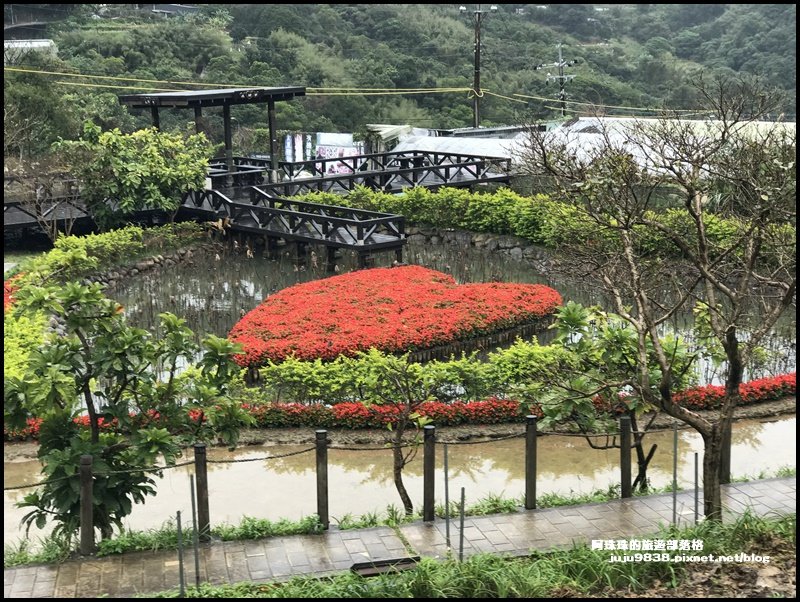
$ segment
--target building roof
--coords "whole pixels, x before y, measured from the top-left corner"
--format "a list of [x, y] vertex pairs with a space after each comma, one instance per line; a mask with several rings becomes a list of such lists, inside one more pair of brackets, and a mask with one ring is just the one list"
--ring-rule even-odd
[[271, 88], [238, 88], [166, 92], [142, 94], [122, 95], [118, 97], [120, 103], [136, 108], [162, 107], [171, 108], [202, 107], [265, 103], [269, 101], [276, 101], [289, 100], [297, 96], [305, 96], [306, 87], [273, 87]]
[[430, 152], [457, 153], [482, 156], [513, 159], [514, 150], [519, 143], [515, 139], [501, 138], [488, 138], [445, 136], [401, 136], [399, 144], [391, 150], [395, 152], [415, 150]]

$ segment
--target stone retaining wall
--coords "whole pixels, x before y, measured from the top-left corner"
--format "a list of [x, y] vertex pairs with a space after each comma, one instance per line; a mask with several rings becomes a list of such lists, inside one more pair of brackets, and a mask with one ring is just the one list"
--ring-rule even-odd
[[211, 242], [180, 249], [166, 255], [161, 254], [140, 260], [130, 265], [116, 267], [92, 276], [88, 281], [100, 283], [105, 286], [107, 290], [113, 289], [116, 284], [122, 280], [133, 277], [146, 272], [160, 270], [191, 260], [198, 251], [209, 249], [221, 249], [220, 243]]
[[518, 261], [528, 261], [539, 273], [546, 273], [552, 270], [554, 252], [518, 236], [473, 232], [459, 229], [449, 228], [444, 229], [426, 225], [411, 225], [406, 228], [407, 239], [410, 243], [433, 245], [456, 245], [484, 250], [488, 252], [507, 256]]

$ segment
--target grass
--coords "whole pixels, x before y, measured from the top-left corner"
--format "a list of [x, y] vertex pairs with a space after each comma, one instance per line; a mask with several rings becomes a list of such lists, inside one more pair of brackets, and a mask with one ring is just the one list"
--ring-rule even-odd
[[29, 540], [22, 540], [16, 545], [4, 545], [4, 568], [30, 564], [54, 564], [63, 562], [68, 558], [75, 547], [76, 542], [60, 538], [49, 537], [44, 539], [39, 538], [39, 544], [35, 551]]
[[[684, 579], [686, 564], [673, 562], [610, 563], [609, 558], [614, 551], [591, 550], [587, 545], [565, 550], [538, 552], [522, 559], [485, 554], [476, 555], [460, 563], [452, 559], [440, 561], [424, 557], [413, 570], [367, 578], [348, 573], [322, 579], [297, 577], [283, 583], [262, 584], [245, 583], [221, 586], [203, 585], [199, 588], [189, 588], [186, 597], [207, 598], [519, 598], [578, 597], [589, 594], [607, 594], [609, 590], [625, 592], [659, 591], [667, 594]], [[688, 528], [666, 528], [654, 537], [667, 540], [703, 540], [702, 554], [729, 555], [778, 543], [789, 549], [796, 548], [796, 515], [777, 518], [761, 518], [746, 514], [733, 523], [725, 525], [707, 522]], [[146, 597], [157, 598], [179, 597], [176, 589]]]
[[4, 263], [13, 263], [17, 264], [6, 273], [4, 269], [4, 279], [12, 276], [19, 272], [24, 270], [26, 264], [46, 251], [10, 251], [4, 250]]

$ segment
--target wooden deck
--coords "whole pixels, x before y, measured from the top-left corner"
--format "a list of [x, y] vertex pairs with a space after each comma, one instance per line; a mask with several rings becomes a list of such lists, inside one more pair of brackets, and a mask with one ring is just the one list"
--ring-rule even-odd
[[[340, 248], [357, 250], [360, 263], [365, 263], [368, 252], [394, 250], [400, 261], [405, 241], [405, 220], [402, 216], [331, 205], [318, 204], [287, 198], [315, 191], [346, 194], [360, 186], [391, 193], [419, 186], [435, 189], [445, 186], [468, 186], [490, 182], [508, 182], [510, 178], [510, 159], [438, 152], [404, 151], [297, 162], [280, 162], [280, 182], [268, 182], [276, 176], [269, 171], [269, 161], [238, 157], [234, 161], [234, 171], [227, 171], [226, 163], [221, 160], [212, 161], [209, 169], [210, 189], [189, 193], [183, 200], [179, 215], [210, 221], [222, 219], [233, 230], [263, 235], [269, 240], [278, 238], [303, 244], [310, 243], [321, 244], [333, 250]], [[4, 197], [4, 233], [39, 227], [39, 223], [66, 220], [92, 222], [77, 194], [47, 198], [37, 202], [8, 193]], [[162, 219], [154, 211], [137, 215], [151, 221]]]

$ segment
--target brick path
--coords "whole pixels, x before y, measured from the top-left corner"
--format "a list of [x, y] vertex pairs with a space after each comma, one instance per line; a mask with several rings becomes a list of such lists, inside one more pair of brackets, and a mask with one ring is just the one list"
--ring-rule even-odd
[[[396, 530], [386, 527], [347, 531], [332, 529], [324, 534], [278, 537], [255, 541], [213, 543], [200, 549], [200, 571], [202, 580], [214, 584], [248, 581], [275, 581], [298, 575], [320, 576], [347, 570], [356, 562], [398, 558], [408, 555], [442, 557], [446, 556], [445, 521], [438, 519], [431, 523], [418, 522], [400, 527], [399, 532], [409, 545], [408, 550]], [[672, 493], [603, 503], [467, 518], [464, 527], [464, 556], [482, 552], [490, 552], [523, 555], [534, 549], [566, 547], [596, 539], [641, 537], [657, 533], [660, 525], [670, 524], [672, 517]], [[113, 597], [125, 597], [177, 587], [179, 578], [177, 551], [133, 553], [97, 559], [92, 558], [67, 562], [61, 565], [33, 566], [4, 570], [4, 597], [21, 598], [51, 597], [66, 598], [96, 597], [103, 594]], [[728, 517], [738, 515], [747, 507], [759, 515], [796, 513], [796, 478], [783, 478], [741, 483], [723, 486], [723, 501]], [[694, 517], [694, 492], [678, 493], [678, 515], [680, 524], [692, 524]], [[194, 584], [194, 559], [191, 549], [185, 553], [186, 584]], [[458, 520], [452, 520], [450, 526], [452, 549], [458, 552]]]

